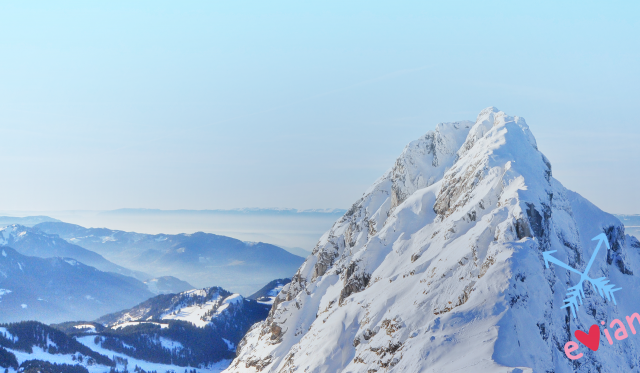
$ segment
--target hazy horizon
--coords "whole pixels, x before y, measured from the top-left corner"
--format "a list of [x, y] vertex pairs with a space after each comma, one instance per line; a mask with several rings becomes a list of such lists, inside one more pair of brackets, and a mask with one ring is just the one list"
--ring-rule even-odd
[[[346, 209], [335, 209], [331, 212], [318, 212], [296, 213], [294, 209], [278, 208], [274, 210], [264, 209], [260, 211], [239, 208], [235, 210], [159, 210], [141, 209], [56, 211], [0, 211], [0, 217], [22, 217], [45, 216], [89, 228], [103, 228], [148, 234], [189, 234], [197, 232], [211, 233], [230, 237], [250, 242], [265, 242], [288, 249], [298, 248], [310, 253], [323, 234], [345, 213]], [[627, 233], [640, 237], [640, 219], [624, 219]], [[639, 216], [640, 214], [627, 214]]]
[[323, 234], [344, 214], [345, 210], [336, 210], [332, 212], [284, 213], [273, 211], [240, 213], [232, 210], [211, 210], [195, 211], [167, 210], [159, 211], [134, 209], [128, 212], [115, 210], [97, 211], [80, 210], [70, 211], [0, 211], [0, 216], [26, 217], [31, 216], [45, 216], [89, 228], [103, 228], [149, 234], [174, 234], [202, 232], [227, 236], [245, 241], [270, 243], [288, 249], [299, 248], [309, 253]]

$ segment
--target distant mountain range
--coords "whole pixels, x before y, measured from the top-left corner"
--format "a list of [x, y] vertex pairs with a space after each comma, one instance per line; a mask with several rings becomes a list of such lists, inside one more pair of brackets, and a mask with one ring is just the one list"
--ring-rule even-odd
[[0, 227], [4, 227], [10, 225], [16, 224], [24, 226], [31, 227], [37, 224], [44, 222], [60, 222], [60, 220], [56, 219], [46, 216], [36, 216], [18, 217], [0, 216]]
[[186, 282], [172, 276], [162, 276], [154, 279], [150, 279], [144, 282], [147, 286], [149, 290], [155, 294], [172, 294], [179, 293], [196, 288], [194, 286]]
[[[320, 236], [332, 225], [335, 220], [344, 214], [345, 210], [341, 209], [285, 209], [244, 208], [225, 210], [218, 209], [200, 210], [124, 209], [105, 211], [33, 211], [31, 215], [45, 215], [65, 222], [87, 227], [105, 227], [115, 230], [153, 234], [172, 234], [204, 232], [233, 237], [242, 241], [267, 242], [282, 247], [296, 255], [307, 256]], [[36, 225], [14, 220], [19, 218], [8, 217], [5, 225], [16, 224], [28, 226]], [[300, 247], [307, 251], [302, 253], [287, 248]], [[15, 211], [8, 211], [4, 214], [20, 214]]]
[[152, 275], [139, 271], [134, 271], [115, 264], [106, 259], [100, 254], [74, 244], [68, 242], [54, 234], [48, 234], [38, 229], [14, 224], [6, 227], [0, 230], [0, 246], [9, 246], [24, 255], [42, 258], [63, 257], [72, 258], [84, 264], [105, 272], [112, 272], [127, 276], [131, 276], [139, 280], [144, 281], [151, 279]]
[[48, 323], [82, 319], [93, 319], [108, 313], [131, 307], [153, 296], [144, 283], [128, 276], [104, 272], [83, 264], [74, 259], [57, 257], [46, 259], [22, 255], [11, 247], [0, 247], [0, 322], [6, 322], [26, 320], [37, 320]]
[[280, 246], [284, 249], [290, 253], [299, 256], [303, 258], [307, 258], [310, 254], [311, 256], [311, 251], [309, 251], [299, 247], [288, 247]]
[[[255, 291], [274, 278], [291, 275], [303, 259], [275, 246], [262, 243], [248, 243], [223, 236], [202, 233], [174, 235], [149, 235], [103, 229], [89, 229], [60, 222], [44, 222], [31, 227], [14, 224], [0, 229], [0, 246], [3, 262], [0, 271], [0, 322], [34, 319], [46, 322], [57, 322], [76, 319], [89, 320], [109, 312], [121, 310], [158, 294], [174, 294], [193, 289], [202, 284], [222, 284], [245, 294]], [[116, 264], [102, 256], [98, 252], [120, 261], [123, 265]]]
[[186, 209], [176, 210], [146, 209], [126, 208], [119, 209], [100, 212], [100, 214], [106, 215], [111, 214], [190, 214], [252, 214], [275, 215], [297, 215], [324, 214], [340, 216], [344, 214], [347, 210], [330, 208], [326, 209], [302, 209], [280, 208], [241, 208], [231, 209], [193, 210], [184, 210]]
[[248, 243], [229, 237], [206, 233], [167, 235], [163, 234], [153, 235], [113, 230], [102, 228], [86, 228], [76, 225], [59, 222], [40, 223], [33, 227], [47, 234], [57, 235], [72, 244], [81, 246], [100, 254], [114, 263], [134, 270], [152, 274], [156, 276], [174, 276], [200, 288], [215, 284], [239, 293], [248, 294], [254, 292], [272, 279], [291, 276], [305, 259], [292, 254], [279, 247], [264, 243]]

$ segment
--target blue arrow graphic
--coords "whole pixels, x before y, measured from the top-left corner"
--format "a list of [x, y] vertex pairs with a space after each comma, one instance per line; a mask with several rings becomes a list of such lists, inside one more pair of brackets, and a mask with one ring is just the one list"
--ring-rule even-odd
[[551, 251], [543, 252], [543, 256], [545, 261], [546, 268], [549, 268], [549, 262], [551, 262], [561, 267], [579, 274], [582, 275], [582, 272], [579, 271], [573, 268], [561, 261], [550, 255], [553, 253], [557, 252], [557, 250], [553, 250], [555, 251]]
[[606, 235], [603, 233], [591, 239], [594, 241], [597, 240], [599, 241], [584, 271], [582, 272], [568, 265], [551, 255], [558, 250], [543, 252], [543, 257], [546, 268], [549, 268], [549, 262], [567, 270], [571, 271], [580, 275], [580, 281], [574, 286], [568, 288], [567, 298], [564, 301], [565, 305], [561, 308], [570, 308], [572, 312], [574, 319], [576, 318], [576, 310], [584, 297], [583, 285], [584, 281], [590, 282], [596, 291], [602, 298], [617, 304], [613, 293], [622, 289], [620, 288], [614, 288], [615, 285], [609, 283], [605, 276], [594, 280], [587, 275], [592, 266], [603, 242], [606, 243], [607, 249], [611, 249]]

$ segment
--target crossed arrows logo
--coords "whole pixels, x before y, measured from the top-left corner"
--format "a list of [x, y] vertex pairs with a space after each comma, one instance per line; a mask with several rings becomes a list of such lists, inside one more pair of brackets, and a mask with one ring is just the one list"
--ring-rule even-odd
[[603, 242], [604, 242], [609, 250], [610, 248], [606, 235], [603, 233], [591, 239], [594, 241], [599, 240], [598, 244], [589, 261], [583, 273], [550, 255], [558, 250], [543, 252], [543, 257], [545, 262], [546, 268], [549, 268], [549, 262], [580, 275], [580, 281], [574, 286], [568, 288], [567, 296], [564, 301], [565, 305], [561, 308], [571, 308], [574, 320], [576, 317], [576, 311], [579, 306], [578, 303], [583, 304], [582, 299], [584, 298], [583, 283], [585, 280], [591, 283], [595, 290], [602, 298], [617, 304], [613, 293], [622, 289], [616, 288], [614, 284], [608, 285], [609, 281], [604, 277], [593, 279], [587, 275]]

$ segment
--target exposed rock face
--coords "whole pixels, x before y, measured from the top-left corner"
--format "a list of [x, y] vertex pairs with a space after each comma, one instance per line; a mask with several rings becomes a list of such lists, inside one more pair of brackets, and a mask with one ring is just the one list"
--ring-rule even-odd
[[[509, 116], [491, 107], [482, 111], [475, 122], [440, 123], [435, 130], [408, 145], [389, 172], [379, 179], [321, 239], [292, 281], [278, 296], [267, 320], [257, 325], [246, 335], [228, 372], [447, 372], [451, 371], [510, 372], [516, 367], [524, 372], [627, 371], [637, 370], [638, 351], [632, 338], [610, 348], [618, 355], [580, 350], [586, 355], [577, 364], [565, 357], [563, 347], [576, 329], [587, 330], [590, 325], [640, 311], [640, 301], [630, 293], [640, 286], [640, 280], [633, 271], [640, 263], [637, 240], [625, 235], [623, 225], [613, 216], [603, 212], [574, 192], [569, 191], [552, 177], [550, 162], [538, 150], [536, 142], [523, 118]], [[584, 269], [595, 247], [590, 238], [604, 232], [610, 238], [611, 250], [600, 254], [590, 272], [594, 277], [605, 276], [622, 288], [617, 305], [605, 302], [588, 287], [576, 320], [562, 307], [567, 288], [577, 282], [569, 271], [545, 267], [541, 252], [556, 249], [555, 257], [579, 269]]]

